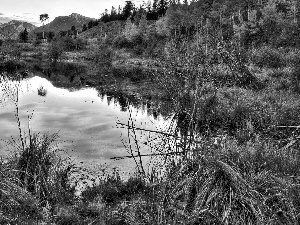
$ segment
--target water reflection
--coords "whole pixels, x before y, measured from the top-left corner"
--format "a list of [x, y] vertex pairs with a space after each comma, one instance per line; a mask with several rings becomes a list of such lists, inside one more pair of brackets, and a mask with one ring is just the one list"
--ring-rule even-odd
[[[60, 137], [59, 147], [63, 149], [78, 160], [88, 163], [94, 162], [99, 163], [104, 163], [125, 168], [131, 168], [135, 166], [130, 159], [119, 161], [111, 161], [109, 158], [128, 155], [119, 136], [126, 140], [127, 131], [116, 128], [116, 120], [127, 122], [129, 115], [128, 111], [130, 108], [132, 117], [138, 126], [147, 129], [156, 130], [157, 128], [165, 126], [163, 116], [156, 112], [156, 116], [153, 115], [153, 108], [149, 102], [139, 102], [135, 99], [128, 96], [121, 95], [120, 93], [102, 92], [93, 88], [88, 88], [70, 91], [71, 90], [54, 87], [48, 80], [36, 76], [27, 81], [22, 81], [21, 84], [22, 93], [19, 97], [19, 107], [22, 130], [28, 133], [28, 116], [32, 114], [32, 118], [30, 122], [30, 126], [33, 132], [49, 133], [58, 132]], [[18, 138], [18, 134], [17, 123], [14, 114], [15, 108], [13, 104], [9, 104], [0, 106], [0, 139], [7, 140], [11, 138]], [[147, 142], [148, 136], [141, 131], [137, 134], [142, 142]], [[42, 86], [47, 91], [47, 95], [43, 96], [38, 95], [38, 89]], [[0, 153], [5, 155], [5, 141], [0, 142]]]
[[113, 104], [119, 107], [121, 111], [125, 112], [127, 111], [129, 107], [133, 107], [143, 114], [147, 114], [147, 116], [152, 117], [155, 119], [167, 118], [172, 114], [173, 110], [172, 106], [169, 102], [165, 101], [161, 101], [161, 99], [149, 99], [138, 97], [137, 95], [133, 94], [127, 94], [118, 90], [106, 90], [102, 88], [98, 88], [98, 94], [101, 99], [107, 98], [108, 105]]

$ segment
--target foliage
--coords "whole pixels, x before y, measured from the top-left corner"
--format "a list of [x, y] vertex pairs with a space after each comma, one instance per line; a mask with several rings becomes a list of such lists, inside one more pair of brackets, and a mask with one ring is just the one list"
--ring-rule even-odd
[[277, 49], [266, 46], [262, 46], [264, 47], [254, 49], [250, 57], [251, 62], [255, 65], [260, 67], [277, 68], [284, 66], [285, 66], [284, 61], [282, 57], [282, 53]]
[[22, 42], [26, 43], [28, 40], [28, 32], [26, 28], [25, 28], [23, 32], [20, 33], [19, 37]]
[[57, 40], [59, 42], [61, 42], [62, 47], [64, 51], [69, 51], [80, 50], [85, 49], [85, 48], [87, 44], [83, 39], [77, 38], [74, 39], [68, 36], [62, 38]]
[[12, 166], [8, 160], [6, 162], [2, 159], [0, 163], [0, 175], [1, 179], [0, 186], [0, 224], [16, 224], [21, 222], [30, 221], [36, 221], [41, 218], [41, 213], [40, 215], [39, 210], [40, 210], [37, 199], [27, 191], [19, 186], [18, 185], [18, 180], [11, 171]]
[[125, 36], [127, 40], [131, 41], [134, 36], [138, 35], [139, 32], [137, 26], [133, 23], [131, 21], [129, 17], [126, 22], [125, 28], [124, 31], [124, 36]]
[[130, 41], [128, 41], [128, 39], [123, 35], [115, 37], [115, 39], [113, 41], [113, 46], [120, 49], [125, 48], [130, 48], [132, 45]]
[[82, 50], [86, 48], [87, 42], [82, 39], [78, 38], [74, 39], [68, 36], [65, 37], [57, 38], [51, 42], [49, 47], [48, 50], [48, 58], [50, 62], [54, 62], [55, 63], [59, 61], [61, 59], [62, 55], [65, 51], [69, 51]]
[[122, 20], [126, 20], [129, 18], [136, 18], [142, 16], [140, 15], [144, 15], [146, 19], [152, 20], [156, 20], [160, 17], [164, 16], [170, 4], [170, 2], [164, 0], [160, 0], [160, 1], [155, 0], [151, 6], [151, 2], [148, 2], [147, 5], [144, 4], [139, 7], [135, 7], [135, 6], [132, 1], [125, 1], [125, 5], [122, 9], [120, 5], [118, 10], [116, 10], [113, 6], [110, 13], [109, 13], [107, 9], [106, 9], [104, 13], [102, 13], [100, 18], [99, 20], [104, 22], [106, 23], [111, 21]]
[[34, 134], [28, 137], [29, 141], [23, 150], [20, 150], [20, 156], [15, 160], [17, 161], [16, 168], [19, 171], [18, 176], [21, 186], [38, 198], [43, 203], [50, 202], [51, 204], [69, 201], [73, 198], [72, 192], [75, 190], [70, 187], [69, 180], [69, 174], [74, 166], [67, 161], [59, 157], [55, 144], [56, 134], [51, 135], [43, 134], [45, 135]]
[[52, 42], [49, 47], [48, 50], [48, 57], [49, 61], [54, 63], [58, 62], [61, 58], [64, 50], [64, 47], [62, 42], [56, 41], [58, 42]]

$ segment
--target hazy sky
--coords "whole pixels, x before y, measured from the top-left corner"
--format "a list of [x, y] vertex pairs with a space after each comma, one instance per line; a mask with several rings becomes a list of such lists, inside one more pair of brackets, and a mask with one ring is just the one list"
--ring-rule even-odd
[[[84, 16], [98, 19], [100, 15], [107, 8], [110, 12], [111, 6], [119, 7], [118, 5], [124, 6], [125, 0], [0, 0], [0, 23], [4, 23], [9, 21], [13, 19], [17, 20], [21, 20], [29, 22], [37, 26], [40, 26], [39, 16], [40, 14], [49, 13], [49, 22], [53, 20], [56, 16], [66, 16], [72, 13], [78, 13]], [[142, 0], [135, 0], [134, 3], [138, 6]]]

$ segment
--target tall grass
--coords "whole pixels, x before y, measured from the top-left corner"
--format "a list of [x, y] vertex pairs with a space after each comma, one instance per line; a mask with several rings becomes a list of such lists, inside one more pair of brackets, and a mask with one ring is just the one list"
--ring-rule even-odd
[[[56, 145], [57, 134], [50, 135], [48, 134], [39, 134], [32, 133], [30, 126], [28, 126], [28, 135], [22, 130], [19, 112], [19, 98], [21, 93], [21, 77], [13, 82], [6, 74], [2, 74], [0, 82], [2, 97], [2, 103], [4, 104], [8, 102], [14, 104], [15, 108], [15, 115], [17, 122], [17, 126], [19, 130], [19, 140], [11, 140], [13, 151], [13, 156], [5, 163], [1, 162], [0, 174], [2, 177], [0, 184], [1, 190], [1, 197], [3, 201], [1, 205], [1, 212], [8, 215], [13, 214], [15, 209], [17, 215], [23, 216], [14, 218], [17, 224], [20, 224], [24, 218], [27, 223], [31, 220], [30, 213], [33, 220], [35, 215], [41, 220], [40, 207], [46, 207], [49, 205], [53, 206], [60, 203], [69, 204], [75, 199], [75, 191], [74, 186], [70, 182], [70, 174], [74, 168], [74, 166], [69, 159], [64, 159], [60, 156], [58, 147]], [[28, 117], [30, 123], [31, 117]]]
[[23, 222], [34, 221], [41, 219], [42, 215], [40, 214], [40, 210], [38, 202], [36, 198], [25, 189], [18, 185], [19, 180], [13, 175], [13, 169], [10, 164], [2, 159], [0, 162], [0, 179], [1, 177], [0, 186], [0, 224], [19, 224]]

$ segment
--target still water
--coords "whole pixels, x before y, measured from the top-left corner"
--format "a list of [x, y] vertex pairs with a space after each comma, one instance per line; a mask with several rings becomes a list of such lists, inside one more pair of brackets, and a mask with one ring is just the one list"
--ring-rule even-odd
[[[40, 77], [36, 76], [21, 82], [18, 104], [22, 130], [28, 133], [28, 127], [29, 121], [28, 117], [32, 116], [30, 123], [31, 132], [39, 133], [53, 133], [58, 132], [59, 137], [58, 142], [58, 147], [62, 149], [76, 161], [85, 163], [106, 164], [114, 167], [118, 167], [122, 170], [133, 170], [135, 166], [133, 159], [117, 160], [111, 160], [111, 158], [129, 155], [123, 143], [128, 141], [127, 129], [118, 128], [116, 123], [119, 121], [123, 123], [127, 123], [130, 117], [129, 110], [124, 110], [124, 106], [113, 100], [111, 96], [101, 95], [95, 88], [85, 88], [78, 90], [72, 90], [54, 87], [50, 81]], [[11, 102], [0, 103], [0, 154], [4, 156], [11, 147], [7, 145], [7, 140], [17, 139], [19, 134], [16, 117], [15, 118], [16, 106]], [[156, 130], [160, 130], [167, 125], [164, 119], [160, 116], [154, 117], [148, 113], [146, 108], [139, 109], [132, 106], [128, 106], [135, 125], [145, 129]], [[138, 131], [137, 136], [140, 142], [144, 143], [148, 141], [152, 138], [150, 133]], [[38, 90], [42, 85], [47, 91], [45, 96], [38, 95]], [[149, 153], [149, 149], [143, 148], [144, 153]]]

